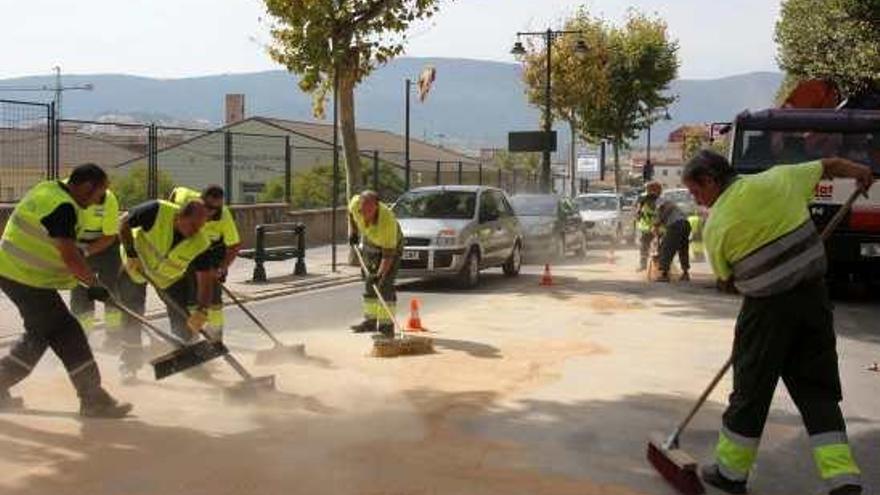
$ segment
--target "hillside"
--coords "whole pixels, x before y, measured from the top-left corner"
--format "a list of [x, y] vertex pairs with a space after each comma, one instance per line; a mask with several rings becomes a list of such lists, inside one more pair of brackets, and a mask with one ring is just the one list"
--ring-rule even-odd
[[[357, 116], [359, 125], [403, 132], [403, 79], [417, 75], [424, 64], [433, 64], [438, 70], [437, 85], [427, 103], [413, 105], [413, 135], [429, 141], [475, 149], [484, 146], [504, 146], [507, 131], [534, 128], [540, 112], [526, 103], [520, 81], [518, 65], [474, 60], [401, 58], [377, 71], [360, 87], [357, 97]], [[94, 83], [95, 91], [66, 93], [64, 101], [64, 115], [70, 118], [93, 119], [108, 115], [129, 115], [166, 122], [185, 123], [197, 122], [219, 124], [223, 117], [223, 96], [227, 93], [246, 93], [248, 114], [311, 120], [311, 99], [299, 90], [294, 77], [281, 70], [246, 74], [217, 75], [179, 79], [155, 79], [135, 76], [103, 74], [65, 76], [65, 84]], [[728, 120], [744, 108], [756, 108], [770, 105], [782, 76], [777, 73], [752, 73], [710, 80], [676, 80], [670, 88], [680, 99], [669, 109], [674, 120], [656, 125], [655, 141], [680, 123]], [[54, 81], [50, 75], [0, 80], [0, 86], [29, 86], [52, 85]], [[49, 99], [50, 94], [2, 92], [2, 97], [8, 99]]]

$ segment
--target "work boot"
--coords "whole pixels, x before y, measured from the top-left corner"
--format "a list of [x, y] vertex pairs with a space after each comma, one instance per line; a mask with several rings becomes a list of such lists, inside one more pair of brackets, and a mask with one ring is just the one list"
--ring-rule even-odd
[[80, 415], [85, 417], [94, 418], [105, 418], [116, 419], [125, 417], [134, 408], [131, 404], [118, 401], [102, 388], [98, 388], [97, 390], [81, 397]]
[[395, 334], [395, 329], [393, 323], [388, 322], [384, 323], [381, 323], [378, 328], [378, 332], [384, 337], [389, 338], [394, 338]]
[[682, 273], [679, 280], [683, 282], [687, 282], [691, 280], [689, 273], [686, 271]]
[[669, 283], [671, 280], [668, 272], [661, 272], [661, 273], [655, 280], [655, 282], [664, 283]]
[[746, 482], [730, 480], [722, 475], [717, 464], [716, 464], [701, 467], [701, 477], [704, 482], [727, 493], [734, 494], [747, 494]]
[[20, 409], [24, 407], [23, 399], [19, 397], [13, 397], [7, 389], [0, 389], [0, 410], [11, 410]]
[[354, 333], [363, 333], [376, 332], [377, 324], [376, 320], [366, 319], [359, 324], [350, 326]]
[[861, 486], [852, 484], [848, 484], [834, 489], [829, 492], [829, 495], [861, 495], [863, 492]]

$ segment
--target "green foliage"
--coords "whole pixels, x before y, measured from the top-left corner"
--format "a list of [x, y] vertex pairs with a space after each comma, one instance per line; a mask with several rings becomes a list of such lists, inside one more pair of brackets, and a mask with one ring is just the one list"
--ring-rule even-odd
[[[305, 171], [295, 173], [292, 178], [292, 202], [291, 207], [295, 209], [308, 209], [328, 207], [332, 205], [332, 190], [333, 178], [331, 165], [321, 165]], [[379, 184], [378, 191], [383, 200], [392, 201], [404, 191], [405, 184], [396, 167], [386, 163], [381, 163], [379, 169]], [[280, 177], [269, 182], [258, 200], [261, 202], [279, 202], [284, 201], [284, 178]], [[366, 172], [363, 181], [371, 187], [373, 183], [372, 172], [372, 167], [363, 162], [363, 168]], [[340, 189], [338, 197], [339, 205], [343, 206], [347, 204], [345, 192]]]
[[[137, 166], [132, 169], [125, 175], [119, 173], [111, 175], [111, 188], [118, 198], [121, 208], [128, 208], [137, 205], [150, 199], [147, 194], [148, 176], [146, 166]], [[158, 190], [160, 198], [166, 198], [175, 186], [173, 179], [165, 172], [160, 169], [158, 179]]]
[[512, 153], [506, 150], [496, 150], [489, 167], [497, 167], [509, 171], [514, 169], [526, 171], [532, 173], [537, 171], [540, 165], [541, 157], [540, 153]]
[[728, 156], [729, 148], [729, 138], [725, 136], [716, 138], [713, 143], [704, 133], [706, 132], [694, 131], [689, 131], [685, 134], [683, 150], [683, 159], [685, 163], [694, 157], [703, 149], [710, 149], [724, 156]]
[[323, 115], [324, 101], [331, 90], [334, 71], [337, 67], [341, 77], [350, 77], [354, 84], [358, 84], [376, 68], [402, 53], [407, 39], [406, 31], [413, 22], [433, 16], [439, 8], [439, 0], [263, 0], [272, 23], [270, 31], [272, 42], [268, 49], [269, 57], [301, 76], [299, 86], [303, 91], [313, 94], [316, 115]]
[[781, 67], [796, 79], [824, 79], [834, 81], [846, 95], [880, 82], [880, 0], [785, 0], [782, 6], [781, 17], [776, 26], [776, 40], [779, 46], [778, 60]]

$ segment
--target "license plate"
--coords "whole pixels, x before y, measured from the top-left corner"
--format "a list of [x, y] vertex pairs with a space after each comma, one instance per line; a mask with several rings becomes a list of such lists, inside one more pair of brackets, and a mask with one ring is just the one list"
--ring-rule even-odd
[[420, 258], [420, 251], [405, 250], [403, 253], [402, 259], [405, 260], [419, 260]]
[[871, 258], [875, 258], [880, 257], [880, 243], [863, 243], [860, 247], [860, 253], [862, 257]]

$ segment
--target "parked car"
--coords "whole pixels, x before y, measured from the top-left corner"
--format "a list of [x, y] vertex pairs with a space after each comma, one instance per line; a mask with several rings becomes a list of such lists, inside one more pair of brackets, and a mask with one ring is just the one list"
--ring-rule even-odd
[[530, 260], [547, 262], [551, 259], [562, 259], [567, 252], [574, 252], [585, 255], [587, 248], [587, 226], [582, 219], [577, 208], [570, 199], [555, 195], [541, 194], [524, 194], [511, 197], [513, 208], [522, 225], [525, 242], [524, 251]]
[[592, 228], [588, 230], [588, 238], [593, 239], [600, 239], [616, 243], [625, 238], [626, 233], [631, 227], [624, 217], [623, 200], [621, 196], [613, 193], [591, 193], [578, 196], [574, 199], [582, 219], [593, 224]]
[[404, 277], [455, 277], [463, 287], [470, 288], [479, 284], [481, 270], [500, 266], [506, 276], [518, 276], [522, 262], [523, 239], [519, 223], [505, 193], [500, 189], [482, 186], [432, 186], [412, 190], [403, 194], [393, 207], [405, 237], [405, 246], [402, 258], [400, 275]]
[[662, 200], [675, 202], [682, 211], [688, 216], [694, 214], [697, 210], [697, 205], [693, 197], [688, 190], [683, 188], [681, 189], [669, 189], [662, 192], [660, 197]]

